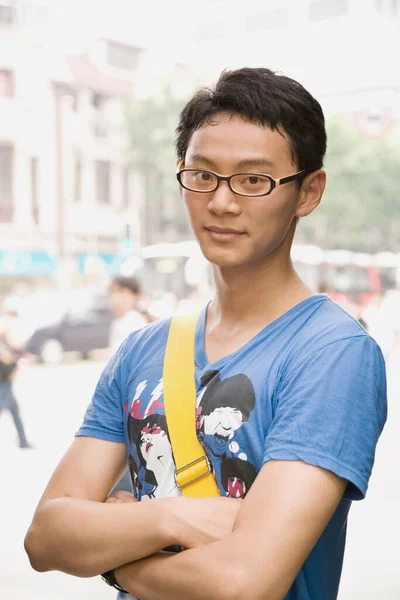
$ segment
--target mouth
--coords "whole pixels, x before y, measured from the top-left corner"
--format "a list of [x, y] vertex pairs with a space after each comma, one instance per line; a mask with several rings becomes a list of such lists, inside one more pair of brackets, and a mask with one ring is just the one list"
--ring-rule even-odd
[[152, 443], [148, 442], [145, 447], [146, 454], [147, 453], [148, 453], [150, 449], [153, 445]]
[[212, 226], [209, 227], [205, 227], [206, 231], [213, 240], [223, 242], [229, 242], [237, 239], [245, 233], [242, 231], [231, 228], [223, 228]]

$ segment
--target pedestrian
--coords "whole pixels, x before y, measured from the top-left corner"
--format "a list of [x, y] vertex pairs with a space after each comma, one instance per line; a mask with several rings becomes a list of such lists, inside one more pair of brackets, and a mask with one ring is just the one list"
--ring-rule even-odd
[[21, 358], [23, 347], [22, 340], [20, 334], [20, 327], [18, 311], [8, 302], [5, 311], [6, 313], [0, 324], [0, 416], [3, 410], [8, 410], [13, 418], [18, 435], [20, 448], [25, 449], [33, 448], [29, 442], [28, 442], [21, 417], [17, 400], [13, 390], [13, 380], [16, 374], [19, 359]]
[[[327, 178], [322, 168], [327, 143], [321, 106], [298, 82], [262, 67], [223, 72], [214, 88], [199, 90], [182, 110], [177, 131], [178, 182], [194, 233], [207, 260], [212, 264], [216, 287], [215, 296], [199, 315], [195, 338], [196, 422], [198, 438], [207, 454], [221, 497], [197, 498], [180, 497], [170, 432], [166, 423], [163, 390], [163, 364], [170, 319], [162, 320], [130, 336], [105, 369], [76, 438], [41, 499], [25, 543], [33, 567], [41, 572], [56, 569], [79, 576], [92, 576], [106, 571], [106, 580], [124, 595], [152, 600], [244, 598], [278, 600], [333, 600], [337, 597], [345, 543], [347, 519], [351, 503], [365, 496], [373, 463], [376, 444], [386, 419], [386, 391], [384, 363], [380, 349], [359, 323], [328, 298], [309, 289], [296, 274], [289, 256], [297, 223], [319, 206]], [[104, 503], [128, 456], [135, 499], [123, 493]], [[172, 544], [179, 544], [183, 552], [159, 552]]]
[[[113, 279], [109, 288], [109, 303], [111, 310], [115, 317], [111, 325], [109, 346], [112, 354], [116, 353], [118, 349], [128, 336], [132, 332], [142, 328], [147, 325], [146, 315], [138, 310], [138, 305], [140, 301], [141, 290], [139, 281], [135, 277], [119, 276]], [[130, 477], [127, 470], [116, 486], [112, 490], [112, 494], [120, 490], [128, 492], [132, 491]]]
[[114, 278], [111, 283], [109, 290], [109, 302], [111, 310], [115, 317], [110, 329], [110, 340], [109, 344], [112, 354], [114, 354], [130, 333], [147, 325], [147, 321], [144, 315], [138, 310], [138, 306], [140, 299], [141, 291], [139, 282], [136, 278], [120, 276]]

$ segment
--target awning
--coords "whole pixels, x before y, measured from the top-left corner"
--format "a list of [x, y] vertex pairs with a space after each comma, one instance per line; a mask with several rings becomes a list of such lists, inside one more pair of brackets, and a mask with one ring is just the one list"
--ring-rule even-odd
[[82, 253], [77, 257], [78, 269], [79, 273], [87, 275], [90, 274], [103, 274], [107, 276], [113, 276], [119, 274], [119, 270], [126, 257], [120, 254], [99, 252], [98, 254]]
[[55, 273], [57, 266], [57, 259], [44, 251], [34, 251], [0, 250], [0, 276], [49, 276]]

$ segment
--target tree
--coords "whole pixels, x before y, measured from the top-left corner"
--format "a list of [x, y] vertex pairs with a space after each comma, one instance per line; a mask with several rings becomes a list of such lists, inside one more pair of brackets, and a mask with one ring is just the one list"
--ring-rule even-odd
[[297, 241], [304, 243], [313, 243], [325, 248], [344, 248], [357, 251], [374, 252], [385, 250], [400, 251], [400, 221], [398, 217], [400, 194], [400, 146], [389, 142], [386, 138], [372, 139], [362, 137], [351, 120], [337, 117], [328, 122], [328, 148], [325, 164], [328, 178], [326, 191], [321, 204], [313, 214], [300, 222]]
[[151, 243], [159, 241], [158, 237], [165, 239], [165, 233], [171, 232], [172, 238], [178, 236], [180, 231], [186, 238], [188, 234], [187, 220], [184, 207], [179, 194], [175, 176], [176, 162], [174, 147], [175, 129], [177, 125], [179, 114], [185, 103], [184, 99], [174, 97], [168, 86], [159, 95], [133, 102], [128, 111], [127, 124], [130, 143], [129, 161], [132, 167], [144, 177], [146, 195], [144, 221], [145, 243]]

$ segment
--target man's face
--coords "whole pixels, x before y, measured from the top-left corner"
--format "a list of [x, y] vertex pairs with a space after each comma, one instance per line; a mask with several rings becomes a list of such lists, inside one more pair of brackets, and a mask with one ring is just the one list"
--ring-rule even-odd
[[229, 407], [218, 407], [210, 414], [204, 416], [202, 421], [204, 434], [208, 436], [207, 444], [213, 453], [217, 456], [223, 456], [227, 450], [229, 444], [234, 435], [235, 431], [239, 429], [243, 422], [242, 412], [235, 408]]
[[112, 284], [109, 291], [109, 306], [113, 314], [117, 317], [122, 317], [131, 310], [135, 309], [137, 302], [137, 296], [130, 290], [126, 288], [120, 286], [116, 284]]
[[228, 440], [232, 438], [236, 430], [240, 428], [243, 422], [242, 412], [237, 409], [229, 407], [219, 407], [210, 414], [204, 416], [204, 433], [207, 435], [214, 435], [224, 440]]
[[[234, 194], [223, 181], [216, 191], [203, 194], [181, 189], [182, 196], [186, 204], [192, 227], [206, 258], [212, 263], [222, 267], [262, 264], [264, 260], [279, 248], [294, 223], [298, 198], [298, 188], [295, 181], [276, 188], [270, 195], [262, 197], [244, 197]], [[293, 174], [298, 170], [292, 162], [288, 140], [280, 132], [245, 121], [240, 116], [232, 116], [221, 113], [215, 117], [212, 125], [205, 125], [193, 133], [188, 148], [185, 159], [185, 167], [207, 169], [225, 176], [240, 172], [261, 173], [270, 175], [276, 179]], [[220, 235], [211, 229], [232, 230], [236, 232], [230, 235]]]

